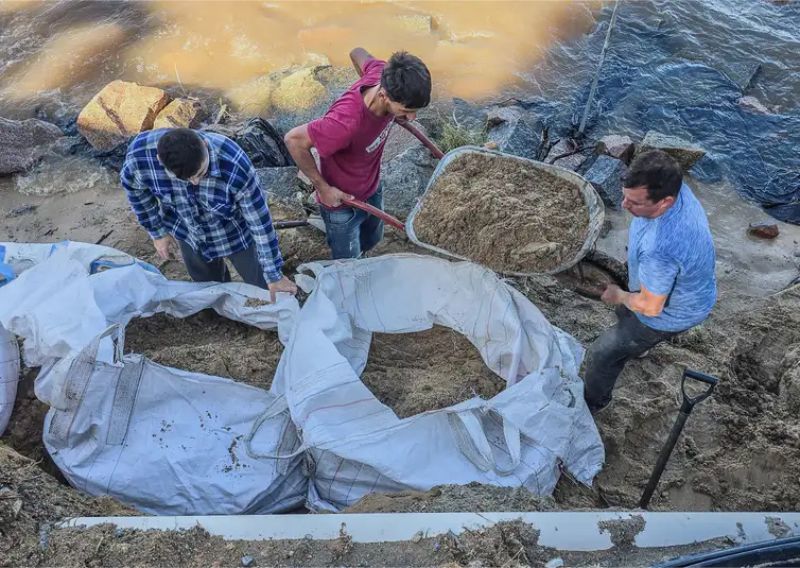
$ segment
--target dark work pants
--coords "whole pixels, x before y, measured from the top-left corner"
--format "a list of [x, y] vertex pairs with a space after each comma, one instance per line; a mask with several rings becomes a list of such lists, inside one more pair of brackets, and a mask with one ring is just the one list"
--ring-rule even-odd
[[641, 355], [656, 345], [680, 333], [656, 330], [641, 323], [634, 313], [622, 304], [614, 308], [618, 319], [616, 324], [603, 332], [587, 349], [584, 381], [585, 385], [584, 396], [591, 411], [602, 409], [611, 401], [613, 389], [620, 374], [628, 361]]
[[[188, 244], [182, 241], [178, 240], [186, 268], [193, 281], [200, 282], [231, 282], [230, 274], [223, 258], [218, 258], [208, 262]], [[245, 282], [262, 288], [267, 289], [267, 285], [255, 249], [255, 244], [250, 247], [227, 257]]]

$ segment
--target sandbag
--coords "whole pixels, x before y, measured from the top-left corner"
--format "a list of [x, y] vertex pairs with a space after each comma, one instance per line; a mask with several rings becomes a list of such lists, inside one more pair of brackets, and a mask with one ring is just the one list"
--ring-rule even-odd
[[16, 337], [0, 325], [0, 436], [4, 433], [10, 419], [15, 403], [18, 383], [20, 379], [20, 355]]
[[[309, 506], [318, 510], [341, 510], [369, 493], [413, 489], [426, 490], [436, 485], [477, 483], [525, 488], [541, 496], [553, 493], [561, 464], [579, 481], [589, 485], [602, 466], [604, 455], [602, 442], [583, 398], [578, 370], [584, 351], [575, 339], [550, 324], [530, 301], [486, 269], [470, 263], [454, 263], [426, 256], [400, 254], [355, 261], [305, 264], [296, 282], [312, 293], [297, 316], [294, 332], [285, 350], [271, 390], [284, 397], [310, 456]], [[359, 378], [366, 365], [372, 332], [401, 333], [430, 329], [435, 324], [449, 327], [468, 337], [488, 367], [507, 382], [507, 388], [489, 401], [476, 397], [453, 406], [400, 419], [368, 390]]]
[[[109, 495], [144, 512], [159, 515], [188, 515], [274, 513], [293, 510], [304, 502], [307, 485], [297, 433], [290, 420], [285, 401], [277, 395], [227, 379], [174, 369], [153, 363], [141, 355], [122, 356], [122, 336], [118, 324], [108, 328], [75, 357], [63, 358], [43, 370], [36, 380], [36, 396], [51, 406], [44, 423], [44, 443], [54, 462], [73, 486], [92, 495]], [[116, 355], [112, 364], [96, 361], [98, 347], [102, 338], [116, 335]]]
[[302, 470], [302, 452], [283, 398], [230, 380], [164, 367], [135, 354], [123, 357], [124, 327], [131, 319], [162, 312], [180, 318], [211, 307], [220, 315], [264, 329], [276, 329], [282, 342], [288, 341], [298, 304], [289, 294], [279, 294], [277, 303], [270, 304], [268, 291], [243, 283], [202, 283], [169, 281], [154, 268], [114, 249], [79, 243], [44, 245], [6, 243], [6, 259], [14, 271], [14, 279], [0, 289], [0, 324], [22, 338], [26, 360], [43, 367], [34, 387], [38, 398], [51, 406], [44, 424], [44, 443], [62, 473], [75, 487], [94, 495], [111, 495], [143, 511], [155, 514], [228, 514], [290, 511], [305, 500], [308, 482]]

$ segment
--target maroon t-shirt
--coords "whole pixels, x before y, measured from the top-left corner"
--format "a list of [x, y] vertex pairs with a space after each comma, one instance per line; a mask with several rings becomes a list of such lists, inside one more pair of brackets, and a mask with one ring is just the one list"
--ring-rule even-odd
[[324, 116], [307, 124], [309, 136], [320, 157], [320, 172], [327, 183], [361, 200], [366, 200], [376, 192], [379, 182], [382, 151], [393, 123], [393, 114], [378, 117], [369, 110], [363, 98], [362, 91], [379, 83], [386, 61], [370, 59], [364, 65], [364, 75], [335, 101]]

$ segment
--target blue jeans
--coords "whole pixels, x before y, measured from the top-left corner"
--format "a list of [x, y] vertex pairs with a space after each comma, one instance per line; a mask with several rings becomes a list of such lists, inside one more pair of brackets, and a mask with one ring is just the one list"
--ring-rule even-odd
[[[357, 258], [377, 245], [383, 238], [384, 225], [382, 220], [359, 209], [349, 207], [333, 210], [329, 210], [321, 206], [321, 216], [325, 224], [328, 245], [330, 246], [332, 259]], [[375, 194], [369, 198], [366, 203], [383, 210], [382, 185], [379, 185]]]

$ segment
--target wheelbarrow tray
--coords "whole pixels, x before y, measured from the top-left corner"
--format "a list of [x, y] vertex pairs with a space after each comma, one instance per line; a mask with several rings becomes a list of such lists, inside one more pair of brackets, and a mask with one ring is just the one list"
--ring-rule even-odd
[[[561, 178], [579, 190], [587, 207], [588, 227], [583, 244], [575, 255], [544, 274], [555, 274], [568, 269], [575, 265], [591, 250], [600, 234], [604, 221], [605, 215], [603, 202], [590, 182], [575, 172], [564, 168], [476, 146], [464, 146], [453, 150], [444, 155], [436, 167], [423, 193], [407, 218], [405, 225], [405, 231], [411, 241], [421, 247], [452, 258], [474, 262], [474, 260], [420, 240], [415, 232], [414, 223], [419, 212], [424, 208], [428, 197], [437, 180], [455, 159], [467, 155], [479, 155], [494, 156], [507, 160], [516, 160], [526, 164], [529, 168], [551, 174]], [[503, 271], [504, 275], [525, 276], [535, 274], [542, 274], [542, 272], [523, 272]], [[481, 205], [476, 203], [476, 208]]]

